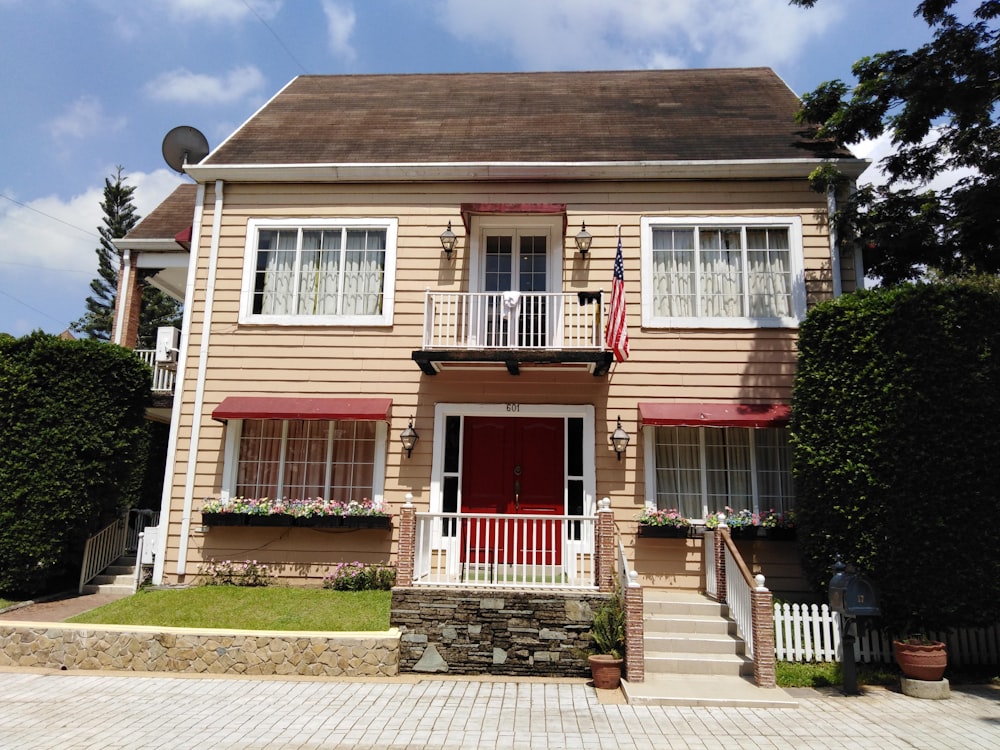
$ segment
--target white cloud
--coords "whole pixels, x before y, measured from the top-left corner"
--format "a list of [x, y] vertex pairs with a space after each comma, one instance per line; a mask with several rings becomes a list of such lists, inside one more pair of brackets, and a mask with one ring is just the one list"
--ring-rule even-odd
[[[856, 144], [850, 146], [850, 150], [858, 157], [869, 159], [872, 163], [859, 178], [858, 183], [862, 185], [869, 184], [880, 186], [888, 183], [888, 178], [880, 167], [881, 160], [895, 152], [895, 148], [892, 143], [891, 133], [884, 133], [876, 139], [865, 139]], [[976, 174], [977, 170], [969, 168], [944, 171], [938, 175], [926, 185], [920, 186], [909, 183], [900, 183], [900, 187], [919, 187], [923, 189], [930, 189], [938, 191], [953, 185], [961, 179]], [[924, 145], [934, 141], [935, 136], [933, 132], [924, 140]]]
[[234, 22], [253, 17], [254, 13], [266, 21], [276, 17], [282, 6], [281, 0], [249, 0], [245, 3], [241, 0], [160, 0], [159, 4], [166, 7], [172, 17], [179, 20], [205, 20], [213, 22]]
[[[8, 312], [0, 322], [0, 330], [19, 337], [39, 327], [57, 334], [83, 314], [85, 298], [90, 294], [89, 283], [97, 274], [96, 248], [101, 244], [97, 229], [103, 222], [102, 202], [104, 184], [103, 180], [89, 189], [67, 199], [52, 195], [18, 203], [0, 199], [0, 300], [7, 309], [18, 310], [16, 317]], [[149, 173], [126, 173], [127, 183], [135, 186], [134, 201], [137, 211], [144, 216], [163, 200], [182, 180], [166, 168]], [[3, 194], [17, 198], [9, 188]], [[110, 165], [106, 171], [109, 176], [115, 172]]]
[[525, 69], [588, 69], [670, 67], [780, 66], [796, 59], [812, 40], [844, 13], [835, 3], [821, 3], [809, 11], [771, 0], [714, 0], [710, 3], [687, 0], [567, 0], [508, 0], [503, 3], [470, 3], [465, 0], [441, 0], [441, 23], [459, 38], [494, 45], [512, 53]]
[[256, 66], [248, 65], [235, 68], [223, 76], [214, 76], [194, 73], [186, 69], [178, 69], [161, 75], [144, 86], [145, 94], [150, 98], [159, 101], [182, 103], [222, 104], [235, 102], [261, 90], [266, 81], [262, 73]]
[[92, 96], [82, 96], [68, 106], [65, 112], [48, 123], [48, 128], [53, 137], [57, 139], [68, 138], [83, 138], [100, 133], [120, 131], [126, 125], [126, 117], [112, 117], [104, 113], [103, 107], [99, 100]]
[[327, 20], [328, 34], [328, 41], [331, 52], [338, 57], [352, 62], [356, 57], [356, 52], [350, 42], [356, 21], [356, 15], [353, 9], [331, 0], [323, 0], [323, 10]]

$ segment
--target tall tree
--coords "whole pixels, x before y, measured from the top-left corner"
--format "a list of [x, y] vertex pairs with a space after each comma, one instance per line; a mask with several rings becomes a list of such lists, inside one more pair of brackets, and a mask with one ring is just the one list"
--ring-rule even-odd
[[[73, 330], [84, 333], [90, 338], [109, 341], [113, 328], [121, 254], [112, 242], [123, 237], [138, 223], [140, 218], [133, 203], [134, 186], [128, 185], [122, 173], [124, 167], [118, 166], [114, 176], [106, 178], [101, 206], [104, 213], [103, 226], [98, 227], [102, 242], [95, 251], [98, 257], [98, 278], [93, 279], [90, 286], [93, 294], [86, 299], [87, 314], [71, 325]], [[173, 298], [145, 283], [148, 272], [139, 279], [142, 286], [138, 346], [150, 348], [155, 344], [156, 328], [162, 326], [180, 327], [181, 307]]]
[[122, 172], [124, 167], [118, 166], [115, 176], [106, 178], [101, 207], [104, 213], [103, 224], [97, 228], [102, 240], [95, 250], [98, 257], [98, 277], [92, 280], [90, 286], [92, 293], [86, 300], [87, 313], [71, 326], [73, 330], [84, 333], [89, 337], [106, 341], [110, 340], [113, 324], [121, 255], [112, 241], [122, 238], [135, 226], [139, 218], [133, 203], [134, 186], [126, 184]]
[[[965, 22], [955, 13], [956, 0], [922, 0], [913, 14], [922, 17], [933, 32], [933, 40], [913, 51], [891, 50], [860, 59], [851, 69], [858, 82], [853, 88], [839, 80], [824, 83], [803, 98], [800, 120], [819, 123], [818, 135], [846, 145], [890, 133], [895, 152], [879, 164], [889, 181], [881, 186], [864, 186], [846, 201], [836, 220], [843, 237], [854, 237], [862, 246], [867, 273], [889, 285], [930, 273], [959, 274], [1000, 272], [1000, 146], [1000, 30], [1000, 0], [982, 0]], [[952, 186], [936, 191], [925, 188], [932, 179], [954, 169], [960, 177]], [[831, 170], [818, 170], [813, 184], [822, 189], [830, 187], [837, 177]], [[819, 0], [789, 0], [793, 4], [810, 8]]]

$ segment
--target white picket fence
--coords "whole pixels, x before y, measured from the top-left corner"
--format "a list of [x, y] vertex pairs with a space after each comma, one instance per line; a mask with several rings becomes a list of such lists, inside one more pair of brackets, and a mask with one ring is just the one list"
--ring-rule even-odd
[[[819, 605], [789, 604], [774, 604], [776, 654], [777, 660], [803, 662], [816, 661], [841, 661], [841, 626], [839, 613], [831, 611], [826, 604]], [[1000, 664], [1000, 624], [987, 628], [958, 630], [945, 633], [927, 633], [928, 637], [947, 643], [949, 665]], [[855, 659], [861, 662], [892, 662], [892, 638], [883, 631], [859, 627], [855, 644]]]

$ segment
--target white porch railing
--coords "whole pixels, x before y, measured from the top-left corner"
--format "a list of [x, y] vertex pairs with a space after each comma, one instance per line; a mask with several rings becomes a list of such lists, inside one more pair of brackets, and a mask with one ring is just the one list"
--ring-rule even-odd
[[132, 508], [129, 514], [129, 525], [125, 548], [125, 552], [137, 552], [139, 545], [139, 537], [146, 527], [158, 525], [160, 512], [147, 509], [140, 509]]
[[84, 586], [97, 575], [124, 553], [128, 526], [127, 521], [123, 518], [112, 523], [86, 540], [78, 590], [81, 594]]
[[137, 349], [133, 352], [142, 359], [153, 371], [153, 378], [152, 391], [155, 393], [173, 393], [175, 384], [176, 374], [176, 366], [172, 365], [168, 367], [157, 363], [155, 360], [155, 350], [141, 350]]
[[729, 606], [731, 615], [737, 625], [738, 631], [745, 641], [747, 656], [753, 658], [754, 654], [752, 619], [751, 588], [743, 573], [745, 566], [740, 566], [727, 545], [725, 551], [726, 588], [727, 594], [726, 601]]
[[596, 589], [594, 547], [596, 516], [512, 514], [416, 513], [413, 585], [581, 589]]
[[557, 293], [500, 292], [478, 293], [426, 292], [423, 349], [514, 349], [535, 348], [557, 350], [571, 349], [600, 351], [604, 349], [604, 311], [603, 296], [601, 292]]

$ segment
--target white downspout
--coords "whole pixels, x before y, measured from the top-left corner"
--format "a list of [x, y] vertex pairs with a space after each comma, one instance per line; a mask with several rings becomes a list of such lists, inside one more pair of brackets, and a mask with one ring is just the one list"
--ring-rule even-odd
[[216, 283], [216, 278], [220, 241], [223, 200], [223, 181], [218, 179], [215, 183], [215, 199], [208, 273], [196, 384], [184, 495], [184, 502], [176, 572], [179, 577], [185, 575], [190, 531], [194, 489], [204, 401], [208, 354]]
[[[187, 362], [188, 346], [182, 346], [179, 354], [172, 408], [167, 453], [165, 461], [164, 482], [161, 498], [160, 520], [161, 530], [157, 537], [154, 560], [153, 583], [160, 586], [163, 582], [163, 578], [170, 514], [170, 507], [176, 467], [176, 450], [180, 421], [185, 370]], [[189, 341], [198, 261], [205, 194], [205, 184], [198, 184], [197, 188], [192, 228], [192, 237], [189, 255], [189, 262], [185, 284], [184, 305], [182, 320], [183, 342]]]
[[834, 218], [837, 208], [836, 189], [832, 186], [827, 189], [827, 204], [832, 280], [833, 299], [839, 298], [843, 292], [842, 285], [841, 260], [839, 244]]

